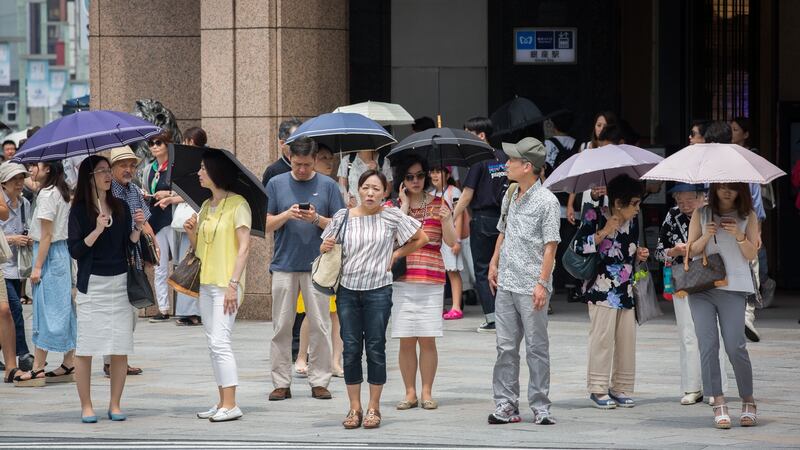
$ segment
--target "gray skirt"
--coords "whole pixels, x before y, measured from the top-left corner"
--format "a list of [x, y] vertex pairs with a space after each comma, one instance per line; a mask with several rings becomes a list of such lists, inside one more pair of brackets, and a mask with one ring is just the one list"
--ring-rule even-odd
[[90, 275], [86, 294], [78, 292], [75, 300], [77, 317], [77, 338], [76, 355], [81, 356], [125, 355], [133, 354], [133, 330], [136, 317], [136, 310], [129, 302], [127, 291], [127, 273], [113, 276]]

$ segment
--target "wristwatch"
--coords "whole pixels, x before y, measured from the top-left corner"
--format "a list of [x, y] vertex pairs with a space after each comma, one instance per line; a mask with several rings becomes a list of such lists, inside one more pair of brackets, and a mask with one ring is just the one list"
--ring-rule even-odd
[[544, 280], [541, 279], [537, 280], [537, 284], [538, 284], [545, 288], [545, 289], [548, 293], [552, 293], [553, 289], [552, 282], [551, 280]]

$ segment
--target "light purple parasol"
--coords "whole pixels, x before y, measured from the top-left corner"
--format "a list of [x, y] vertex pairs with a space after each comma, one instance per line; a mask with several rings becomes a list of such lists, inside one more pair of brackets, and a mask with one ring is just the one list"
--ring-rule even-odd
[[736, 144], [728, 144], [713, 143], [690, 145], [668, 157], [651, 170], [641, 177], [645, 180], [677, 181], [694, 184], [705, 183], [751, 183], [766, 184], [787, 173], [754, 152]]
[[657, 165], [663, 158], [652, 152], [632, 145], [620, 144], [622, 145], [608, 145], [593, 149], [588, 149], [571, 157], [558, 166], [542, 185], [554, 192], [568, 192], [572, 193], [581, 192], [594, 187], [607, 185], [609, 181], [624, 173], [637, 180], [645, 173]]

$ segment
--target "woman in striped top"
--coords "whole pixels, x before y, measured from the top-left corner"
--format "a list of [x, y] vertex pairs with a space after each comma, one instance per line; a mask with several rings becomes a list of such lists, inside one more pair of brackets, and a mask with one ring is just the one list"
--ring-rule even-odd
[[[402, 160], [397, 171], [399, 180], [398, 191], [401, 210], [423, 224], [423, 230], [429, 239], [428, 244], [406, 257], [406, 273], [395, 279], [393, 286], [392, 337], [400, 339], [399, 364], [406, 391], [404, 399], [397, 404], [397, 410], [405, 410], [419, 406], [425, 409], [436, 409], [439, 405], [432, 398], [432, 387], [438, 364], [438, 357], [435, 338], [442, 336], [444, 287], [446, 275], [441, 249], [442, 241], [452, 247], [457, 239], [450, 209], [442, 199], [427, 192], [431, 184], [429, 169], [427, 161], [415, 156]], [[417, 398], [416, 377], [419, 366], [422, 389], [421, 398]], [[419, 346], [419, 359], [417, 355], [417, 346]]]
[[[375, 170], [366, 170], [358, 180], [360, 205], [349, 210], [343, 209], [337, 212], [321, 235], [323, 242], [319, 250], [324, 254], [333, 248], [339, 230], [347, 219], [347, 225], [343, 232], [343, 252], [342, 275], [337, 293], [337, 312], [341, 327], [340, 332], [343, 342], [344, 375], [351, 409], [342, 424], [349, 429], [361, 427], [363, 421], [364, 428], [377, 428], [381, 424], [380, 398], [386, 379], [385, 336], [392, 305], [392, 274], [390, 269], [395, 261], [412, 253], [426, 244], [428, 240], [419, 223], [396, 208], [383, 206], [383, 201], [390, 189], [385, 175]], [[370, 385], [370, 397], [365, 417], [361, 407], [362, 355], [366, 349], [368, 373], [367, 381]], [[393, 249], [396, 242], [400, 248]]]

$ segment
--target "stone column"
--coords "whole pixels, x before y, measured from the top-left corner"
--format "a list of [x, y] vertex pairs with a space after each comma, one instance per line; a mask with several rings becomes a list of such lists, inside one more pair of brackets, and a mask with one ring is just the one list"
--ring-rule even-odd
[[93, 109], [107, 109], [131, 112], [137, 99], [150, 98], [159, 100], [176, 115], [180, 129], [200, 125], [200, 4], [195, 0], [173, 0], [166, 2], [159, 0], [92, 0], [90, 4], [90, 69], [91, 105]]
[[[208, 133], [210, 146], [229, 149], [259, 177], [270, 163], [278, 158], [277, 131], [279, 123], [289, 117], [307, 119], [348, 103], [348, 41], [347, 0], [201, 0], [200, 24], [201, 110], [202, 126]], [[238, 317], [252, 319], [271, 319], [271, 282], [268, 272], [272, 249], [271, 237], [265, 240], [254, 238], [247, 271], [246, 299]]]

